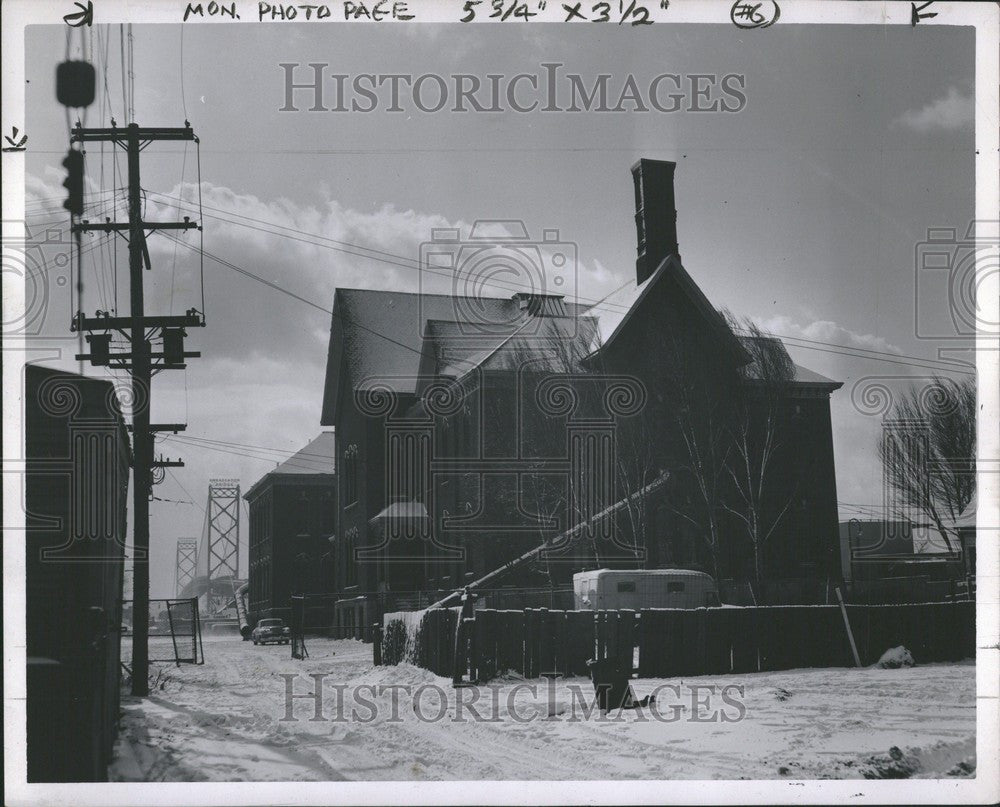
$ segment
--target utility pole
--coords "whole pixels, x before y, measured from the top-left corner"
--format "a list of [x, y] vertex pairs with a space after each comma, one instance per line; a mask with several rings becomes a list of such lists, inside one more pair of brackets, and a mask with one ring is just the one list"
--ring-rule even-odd
[[[110, 142], [126, 150], [128, 169], [128, 222], [91, 223], [85, 220], [72, 226], [74, 233], [93, 231], [127, 233], [129, 249], [130, 313], [126, 318], [99, 311], [94, 319], [85, 317], [82, 311], [77, 313], [72, 329], [91, 333], [87, 338], [92, 353], [77, 356], [78, 360], [88, 359], [96, 366], [107, 366], [130, 371], [132, 383], [133, 481], [133, 624], [132, 695], [148, 696], [149, 558], [149, 505], [152, 495], [153, 469], [184, 465], [179, 461], [153, 459], [153, 434], [158, 431], [179, 431], [185, 429], [183, 424], [150, 425], [151, 384], [154, 371], [185, 368], [184, 359], [201, 354], [182, 350], [186, 327], [204, 327], [204, 313], [192, 308], [185, 315], [146, 317], [144, 308], [143, 271], [152, 269], [145, 235], [157, 229], [191, 229], [200, 226], [185, 217], [184, 222], [147, 222], [142, 220], [142, 191], [140, 183], [140, 152], [152, 142], [170, 140], [197, 140], [189, 124], [182, 128], [142, 128], [133, 122], [123, 129], [117, 127], [88, 129], [77, 126], [72, 133], [71, 142]], [[112, 330], [128, 339], [130, 349], [123, 353], [111, 353]], [[153, 353], [151, 342], [155, 339], [163, 339], [163, 353]]]

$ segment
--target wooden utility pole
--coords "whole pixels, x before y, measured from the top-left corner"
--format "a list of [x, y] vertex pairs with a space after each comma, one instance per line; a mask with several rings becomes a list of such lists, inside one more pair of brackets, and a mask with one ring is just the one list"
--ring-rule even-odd
[[[183, 430], [183, 424], [150, 425], [151, 384], [154, 371], [185, 368], [183, 359], [201, 354], [183, 351], [184, 328], [204, 326], [204, 314], [193, 309], [181, 316], [146, 317], [144, 307], [143, 271], [152, 269], [145, 238], [148, 232], [158, 229], [191, 229], [199, 226], [185, 218], [184, 222], [147, 222], [142, 220], [142, 190], [140, 182], [140, 153], [150, 142], [165, 140], [196, 140], [192, 128], [142, 128], [133, 122], [124, 128], [73, 129], [72, 141], [83, 143], [101, 141], [112, 143], [126, 150], [128, 170], [128, 223], [91, 223], [85, 220], [72, 226], [74, 232], [98, 231], [127, 233], [129, 249], [130, 312], [128, 317], [119, 317], [106, 311], [90, 319], [78, 311], [72, 329], [89, 332], [90, 353], [76, 358], [88, 359], [95, 365], [130, 370], [132, 383], [133, 481], [133, 626], [132, 695], [148, 696], [149, 560], [149, 503], [152, 495], [153, 469], [181, 465], [180, 461], [156, 460], [153, 455], [153, 432]], [[128, 339], [130, 351], [113, 354], [110, 349], [112, 330]], [[151, 340], [163, 338], [163, 352], [153, 354]]]

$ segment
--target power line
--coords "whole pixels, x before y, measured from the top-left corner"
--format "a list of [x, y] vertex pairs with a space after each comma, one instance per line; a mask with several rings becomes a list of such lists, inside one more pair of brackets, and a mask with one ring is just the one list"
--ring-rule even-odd
[[[912, 367], [950, 372], [973, 376], [975, 372], [961, 368], [951, 363], [902, 354], [889, 353], [872, 349], [858, 348], [767, 331], [761, 331], [765, 334], [788, 342], [794, 347], [839, 355]], [[232, 263], [202, 249], [198, 252], [202, 258], [206, 255], [220, 264], [286, 295], [328, 314], [333, 315], [333, 311]], [[352, 322], [356, 326], [419, 355], [424, 353], [360, 323]], [[275, 232], [229, 220], [223, 217], [203, 214], [222, 221], [280, 237], [291, 237], [279, 232]], [[191, 250], [196, 249], [183, 241], [166, 233], [160, 233], [174, 240], [175, 246], [179, 244]], [[595, 308], [608, 309], [605, 301], [608, 295], [603, 300], [597, 301], [588, 310]], [[174, 207], [181, 211], [198, 212], [193, 208], [175, 204]], [[428, 267], [424, 270], [449, 277], [451, 276]], [[348, 253], [380, 261], [379, 258], [358, 253]], [[324, 239], [325, 237], [301, 231], [295, 231], [306, 235]], [[167, 194], [153, 193], [155, 195], [178, 199]], [[393, 264], [407, 268], [420, 268], [417, 266], [407, 266], [403, 264]], [[616, 293], [632, 281], [628, 282], [611, 293]], [[260, 221], [249, 217], [239, 216], [254, 221]], [[742, 329], [736, 329], [741, 333], [749, 333]], [[204, 290], [201, 302], [204, 308]], [[610, 313], [622, 313], [613, 309]], [[305, 239], [293, 238], [293, 240], [302, 241]], [[324, 245], [303, 241], [318, 246]], [[212, 210], [217, 208], [207, 207], [205, 209]], [[358, 249], [368, 249], [359, 245]], [[342, 321], [349, 321], [341, 316]], [[202, 279], [202, 290], [205, 284]], [[279, 228], [283, 225], [273, 225]]]
[[[279, 465], [279, 460], [271, 456], [262, 456], [258, 454], [217, 446], [187, 442], [181, 435], [172, 435], [159, 438], [164, 441], [168, 441], [188, 448], [201, 449], [218, 453], [250, 459], [275, 465]], [[334, 473], [329, 468], [329, 464], [321, 464], [317, 462], [315, 465], [301, 463], [290, 460], [286, 460], [280, 463], [283, 467], [298, 468], [311, 473]]]
[[[350, 320], [339, 314], [280, 286], [202, 248], [201, 253], [223, 266], [301, 302], [339, 319], [344, 322], [421, 356], [426, 355], [421, 351], [358, 322]], [[169, 234], [165, 232], [162, 235], [179, 243], [192, 251], [197, 248], [191, 246]]]
[[180, 38], [179, 69], [180, 87], [183, 112], [186, 120], [188, 117], [184, 85], [184, 35], [186, 26], [182, 25], [180, 28]]
[[235, 451], [239, 450], [261, 454], [265, 452], [272, 452], [282, 455], [277, 458], [265, 455], [268, 460], [274, 462], [294, 457], [299, 457], [309, 464], [329, 466], [336, 456], [253, 446], [236, 442], [212, 440], [193, 437], [186, 434], [164, 435], [161, 439], [186, 442], [193, 446], [210, 450]]
[[125, 44], [124, 24], [119, 24], [120, 42], [121, 73], [122, 95], [122, 105], [124, 121], [126, 123], [132, 122], [129, 117], [128, 96], [126, 88], [126, 80], [127, 82], [126, 69]]
[[[331, 246], [280, 232], [250, 225], [221, 216], [205, 215], [207, 217], [263, 233], [286, 238], [313, 246], [321, 247], [397, 267], [425, 272], [449, 279], [453, 278], [454, 274], [428, 266], [422, 266], [419, 260], [378, 249], [336, 239], [259, 219], [234, 212], [205, 205], [199, 205], [202, 210], [210, 210], [230, 216], [332, 244], [338, 246]], [[624, 313], [628, 310], [625, 306], [606, 303], [607, 298], [629, 285], [632, 281], [627, 282], [601, 300], [597, 301], [577, 296], [573, 297], [578, 303], [594, 308], [603, 303], [604, 311], [617, 309], [616, 313]], [[154, 195], [177, 201], [170, 205], [179, 211], [193, 212], [194, 208], [184, 206], [184, 198], [156, 191]], [[484, 285], [508, 291], [524, 292], [526, 287], [502, 283], [498, 281], [484, 281]]]
[[243, 448], [248, 448], [275, 452], [290, 456], [297, 454], [303, 456], [314, 457], [322, 459], [335, 459], [334, 456], [302, 451], [299, 451], [269, 447], [200, 437], [186, 433], [182, 436], [188, 440], [195, 440], [200, 442], [213, 443]]
[[[866, 359], [923, 369], [932, 369], [969, 375], [975, 374], [954, 363], [872, 349], [859, 348], [762, 330], [766, 335], [788, 341], [794, 347], [856, 358]], [[370, 251], [412, 262], [407, 264], [337, 247], [326, 247], [341, 252], [403, 268], [414, 269], [449, 278], [454, 275], [428, 267], [424, 267], [411, 259], [376, 250]], [[357, 249], [365, 250], [369, 248], [340, 241], [282, 225], [273, 224], [236, 213], [228, 213], [234, 216], [307, 236]], [[203, 213], [207, 217], [268, 234], [322, 247], [326, 245], [236, 221], [220, 216]], [[606, 303], [607, 298], [629, 285], [632, 281], [627, 282], [597, 302], [583, 298], [576, 298], [581, 304], [591, 304], [589, 310], [597, 309], [617, 314], [629, 310], [624, 306]], [[487, 284], [510, 291], [522, 291], [521, 287], [492, 282]], [[193, 208], [174, 203], [177, 210], [195, 212]], [[184, 202], [183, 198], [161, 193], [155, 195]], [[298, 298], [328, 313], [333, 313], [310, 301]], [[204, 206], [205, 210], [224, 212], [210, 206]], [[277, 287], [258, 277], [261, 282]], [[743, 334], [746, 330], [736, 329]]]

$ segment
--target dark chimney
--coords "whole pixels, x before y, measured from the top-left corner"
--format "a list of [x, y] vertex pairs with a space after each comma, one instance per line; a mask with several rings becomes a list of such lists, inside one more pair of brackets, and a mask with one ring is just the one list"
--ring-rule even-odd
[[676, 223], [677, 216], [674, 192], [674, 174], [676, 163], [662, 160], [641, 159], [632, 167], [635, 195], [635, 217], [637, 236], [636, 280], [639, 285], [651, 275], [665, 258], [671, 254], [679, 256]]

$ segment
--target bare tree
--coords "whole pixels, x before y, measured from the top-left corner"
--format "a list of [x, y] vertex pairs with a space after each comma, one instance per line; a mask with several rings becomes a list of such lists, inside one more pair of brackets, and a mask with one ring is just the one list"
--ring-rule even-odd
[[731, 327], [744, 333], [743, 346], [753, 360], [740, 370], [741, 379], [734, 416], [731, 421], [731, 443], [726, 467], [734, 494], [723, 506], [743, 525], [753, 553], [754, 579], [758, 587], [764, 575], [765, 546], [791, 506], [796, 492], [787, 479], [778, 479], [776, 460], [787, 435], [787, 415], [782, 411], [789, 384], [794, 378], [794, 365], [780, 340], [767, 336], [749, 319], [740, 323], [727, 314]]
[[653, 440], [649, 430], [649, 421], [641, 416], [619, 423], [616, 432], [616, 445], [614, 475], [620, 498], [625, 498], [625, 511], [637, 566], [641, 565], [643, 556], [649, 549], [649, 538], [648, 497], [635, 495], [658, 477], [661, 472], [656, 459]]
[[949, 523], [953, 523], [967, 506], [975, 493], [976, 443], [976, 391], [974, 378], [957, 381], [935, 376], [930, 383], [922, 388], [911, 386], [895, 403], [889, 417], [884, 422], [878, 446], [886, 487], [896, 498], [891, 510], [894, 514], [906, 516], [914, 512], [930, 521], [941, 535], [950, 551], [954, 551]]
[[[487, 439], [510, 440], [511, 434], [495, 434], [495, 425], [516, 422], [516, 445], [507, 445], [509, 451], [516, 449], [520, 469], [517, 474], [491, 483], [488, 497], [496, 510], [497, 517], [532, 524], [539, 540], [544, 541], [585, 518], [584, 505], [580, 498], [580, 487], [586, 480], [569, 480], [564, 470], [567, 434], [562, 418], [539, 405], [539, 388], [548, 382], [557, 381], [561, 387], [555, 394], [561, 405], [570, 402], [565, 416], [572, 417], [592, 410], [602, 396], [595, 379], [588, 377], [581, 364], [586, 351], [588, 335], [561, 331], [557, 321], [548, 321], [543, 335], [532, 334], [523, 338], [517, 331], [499, 342], [481, 368], [481, 373], [493, 373], [499, 382], [492, 390], [484, 391], [483, 403], [484, 433]], [[564, 547], [553, 546], [536, 568], [552, 578], [552, 560]], [[596, 542], [591, 541], [590, 550], [594, 562], [599, 562], [600, 552]]]
[[669, 330], [658, 334], [656, 349], [663, 374], [659, 395], [662, 399], [652, 413], [659, 422], [651, 425], [667, 430], [670, 470], [674, 481], [663, 500], [668, 510], [694, 528], [707, 554], [713, 576], [719, 577], [724, 543], [723, 518], [728, 459], [731, 449], [730, 425], [734, 412], [734, 392], [739, 380], [728, 365], [706, 360], [697, 346], [685, 335]]

